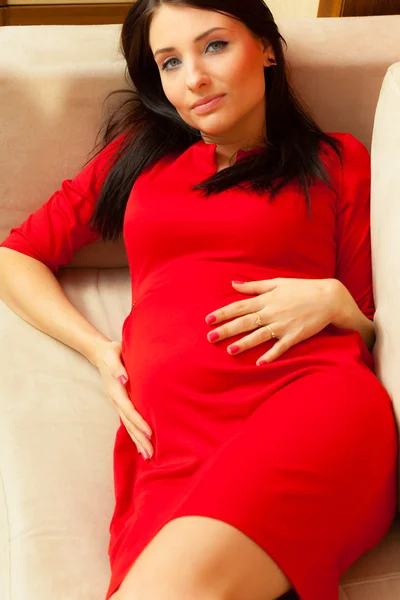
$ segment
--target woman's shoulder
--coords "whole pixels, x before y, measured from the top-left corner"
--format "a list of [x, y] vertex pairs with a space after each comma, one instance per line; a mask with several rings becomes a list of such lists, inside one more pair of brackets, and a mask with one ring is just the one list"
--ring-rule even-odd
[[100, 161], [105, 161], [114, 156], [123, 146], [123, 144], [127, 138], [128, 134], [125, 132], [118, 135], [111, 140], [107, 143], [103, 145], [103, 147], [100, 151], [96, 156], [95, 159], [98, 159]]
[[327, 162], [327, 166], [336, 170], [347, 172], [368, 172], [370, 169], [370, 154], [365, 144], [352, 134], [348, 132], [326, 132], [326, 134], [340, 142], [339, 150], [340, 154], [340, 158], [331, 146], [325, 143], [324, 145], [325, 153], [331, 160]]
[[369, 155], [368, 149], [362, 141], [352, 134], [348, 132], [327, 132], [327, 135], [336, 139], [341, 143], [342, 147], [342, 152], [347, 155]]
[[[366, 146], [357, 137], [350, 133], [346, 132], [334, 132], [328, 134], [341, 142], [341, 159], [335, 155], [333, 161], [329, 163], [330, 172], [341, 196], [349, 197], [348, 193], [352, 189], [363, 187], [367, 188], [370, 186], [371, 172], [371, 161], [369, 152]], [[331, 153], [335, 154], [332, 148]], [[333, 169], [331, 163], [334, 162]]]

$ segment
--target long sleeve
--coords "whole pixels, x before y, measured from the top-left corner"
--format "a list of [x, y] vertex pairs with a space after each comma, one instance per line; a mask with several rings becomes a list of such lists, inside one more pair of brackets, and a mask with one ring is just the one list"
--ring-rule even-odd
[[46, 265], [53, 273], [57, 272], [59, 267], [68, 264], [72, 258], [73, 254], [83, 246], [91, 243], [102, 236], [88, 225], [93, 213], [105, 178], [113, 156], [124, 136], [120, 136], [109, 144], [73, 179], [67, 179], [63, 181], [60, 188], [36, 211], [32, 214], [19, 226], [11, 229], [9, 234], [0, 245], [20, 252], [38, 260]]
[[340, 280], [349, 291], [364, 315], [372, 319], [375, 311], [373, 291], [370, 229], [370, 198], [371, 176], [370, 157], [367, 148], [351, 134], [345, 134], [344, 139], [343, 166], [336, 217], [336, 246], [337, 250], [336, 273], [336, 278]]

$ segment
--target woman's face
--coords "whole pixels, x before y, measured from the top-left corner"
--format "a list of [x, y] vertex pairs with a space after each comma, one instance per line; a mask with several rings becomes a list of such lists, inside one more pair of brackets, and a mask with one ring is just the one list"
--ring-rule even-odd
[[[164, 93], [184, 121], [201, 132], [203, 136], [214, 141], [232, 141], [247, 139], [264, 134], [265, 120], [265, 92], [264, 67], [272, 65], [267, 59], [275, 57], [269, 44], [265, 49], [261, 39], [255, 37], [243, 23], [227, 15], [212, 11], [195, 9], [187, 6], [167, 5], [160, 7], [154, 15], [150, 28], [149, 43], [159, 70]], [[197, 109], [192, 106], [206, 96], [221, 96], [214, 104]]]

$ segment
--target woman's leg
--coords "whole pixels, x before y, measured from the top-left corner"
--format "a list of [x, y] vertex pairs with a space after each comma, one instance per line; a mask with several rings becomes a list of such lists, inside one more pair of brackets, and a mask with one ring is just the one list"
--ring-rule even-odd
[[158, 533], [135, 562], [112, 600], [275, 600], [290, 589], [291, 585], [285, 574], [265, 551], [246, 535], [228, 523], [202, 516], [186, 516], [168, 522]]
[[397, 435], [389, 397], [373, 374], [363, 366], [345, 366], [323, 369], [314, 369], [275, 391], [248, 418], [239, 434], [222, 445], [171, 520], [164, 525], [135, 561], [120, 587], [116, 600], [276, 600], [293, 586], [301, 597], [311, 600], [337, 600], [339, 577], [352, 562], [381, 539], [389, 526], [395, 503], [395, 487]]

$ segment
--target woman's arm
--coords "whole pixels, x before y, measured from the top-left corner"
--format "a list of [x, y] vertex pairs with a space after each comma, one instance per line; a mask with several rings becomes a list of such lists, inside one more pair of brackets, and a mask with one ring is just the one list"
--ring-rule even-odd
[[16, 313], [31, 325], [80, 352], [94, 364], [98, 346], [110, 341], [80, 314], [67, 298], [55, 275], [60, 266], [67, 265], [76, 251], [100, 238], [101, 234], [89, 225], [92, 214], [112, 157], [120, 142], [121, 137], [104, 148], [74, 179], [65, 179], [60, 188], [37, 210], [33, 213], [19, 226], [12, 228], [7, 238], [0, 243], [0, 298]]
[[375, 311], [373, 291], [370, 225], [370, 203], [371, 173], [370, 156], [365, 146], [351, 134], [345, 134], [344, 139], [343, 167], [336, 216], [336, 229], [337, 259], [335, 279], [331, 280], [332, 316], [331, 323], [339, 328], [352, 329], [359, 332], [368, 348], [372, 350], [375, 340], [373, 319]]
[[371, 351], [375, 342], [375, 331], [373, 321], [364, 315], [348, 290], [338, 279], [331, 279], [329, 282], [329, 296], [332, 308], [332, 318], [331, 323], [338, 328], [351, 329], [358, 331], [364, 340], [367, 347]]
[[67, 297], [57, 279], [48, 267], [37, 260], [21, 253], [7, 248], [0, 248], [0, 298], [17, 314], [28, 323], [36, 328], [67, 345], [79, 352], [95, 365], [98, 352], [111, 340], [94, 327], [72, 304]]

